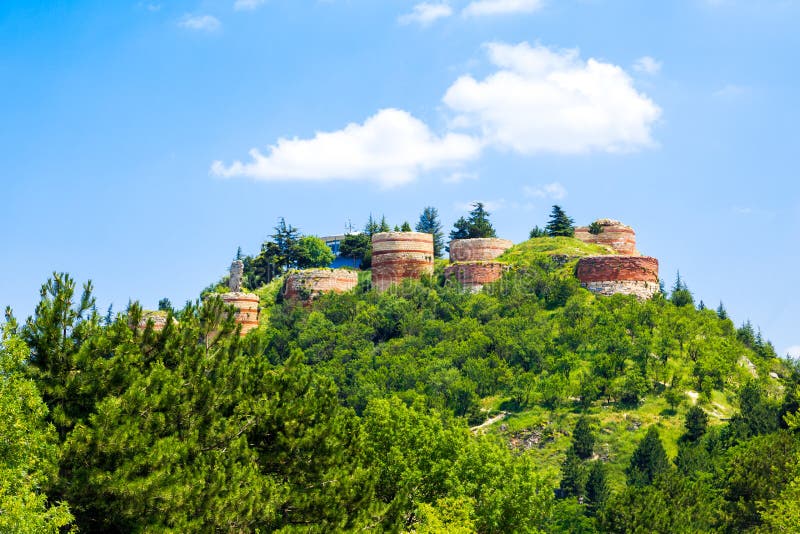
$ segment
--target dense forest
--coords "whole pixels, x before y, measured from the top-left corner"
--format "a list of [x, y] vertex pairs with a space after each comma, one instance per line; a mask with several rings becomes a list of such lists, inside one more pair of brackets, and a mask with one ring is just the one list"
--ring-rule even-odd
[[139, 326], [146, 312], [135, 302], [120, 314], [97, 312], [90, 282], [81, 289], [67, 274], [56, 274], [44, 284], [35, 314], [23, 322], [7, 310], [0, 354], [0, 532], [333, 532], [356, 531], [422, 532], [792, 532], [800, 522], [800, 368], [781, 358], [749, 322], [737, 328], [720, 305], [717, 311], [696, 303], [684, 280], [647, 302], [626, 296], [598, 297], [581, 287], [572, 274], [574, 262], [555, 253], [588, 247], [569, 237], [535, 237], [505, 253], [512, 269], [498, 282], [473, 295], [444, 278], [440, 261], [433, 276], [380, 293], [371, 289], [367, 275], [353, 292], [325, 295], [306, 305], [281, 298], [279, 275], [252, 287], [261, 297], [261, 328], [240, 338], [233, 311], [212, 294], [178, 309], [162, 302], [168, 319], [163, 330]]

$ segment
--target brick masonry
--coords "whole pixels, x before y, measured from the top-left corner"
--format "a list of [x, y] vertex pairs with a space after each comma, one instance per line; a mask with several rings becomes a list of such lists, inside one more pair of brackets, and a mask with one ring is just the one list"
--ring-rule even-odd
[[484, 285], [494, 282], [500, 279], [504, 273], [509, 269], [509, 265], [503, 263], [487, 261], [485, 262], [465, 262], [453, 264], [445, 268], [444, 274], [447, 279], [453, 278], [470, 291], [477, 292], [481, 290]]
[[594, 256], [580, 259], [576, 269], [576, 275], [582, 286], [598, 294], [607, 295], [618, 293], [634, 295], [641, 299], [651, 298], [659, 289], [658, 262], [656, 258], [640, 256]]
[[258, 327], [259, 303], [259, 296], [251, 293], [235, 292], [230, 292], [219, 295], [226, 304], [234, 306], [236, 313], [235, 319], [237, 323], [241, 325], [241, 337]]
[[577, 227], [575, 230], [575, 238], [587, 243], [603, 245], [608, 247], [619, 254], [628, 255], [637, 255], [636, 246], [636, 236], [634, 230], [618, 221], [607, 219], [601, 219], [595, 222], [600, 224], [603, 230], [600, 234], [591, 234], [588, 227]]
[[358, 272], [344, 269], [311, 269], [307, 270], [297, 271], [288, 274], [283, 289], [284, 295], [287, 299], [298, 300], [309, 300], [315, 298], [324, 293], [329, 292], [341, 293], [354, 289], [358, 284]]
[[399, 284], [405, 279], [418, 279], [425, 275], [433, 274], [433, 238], [431, 234], [415, 232], [386, 232], [373, 235], [372, 240], [372, 281], [373, 287], [380, 291], [384, 291], [394, 284]]
[[450, 262], [491, 261], [501, 255], [507, 250], [513, 246], [513, 242], [505, 239], [493, 238], [476, 238], [472, 239], [464, 239], [454, 240], [450, 242], [449, 246]]

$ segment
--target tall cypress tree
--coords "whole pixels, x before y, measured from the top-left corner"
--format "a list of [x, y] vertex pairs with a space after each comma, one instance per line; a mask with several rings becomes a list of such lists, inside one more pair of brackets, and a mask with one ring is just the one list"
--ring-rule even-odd
[[434, 256], [438, 258], [443, 255], [444, 247], [442, 225], [439, 220], [438, 211], [436, 208], [429, 206], [424, 209], [415, 228], [417, 232], [429, 233], [433, 235], [434, 252]]
[[575, 426], [572, 438], [572, 445], [578, 457], [585, 460], [592, 457], [595, 439], [591, 426], [591, 420], [583, 414], [578, 420]]
[[550, 237], [556, 237], [560, 236], [569, 237], [574, 237], [574, 222], [564, 211], [559, 205], [553, 205], [549, 221], [545, 228], [545, 230]]

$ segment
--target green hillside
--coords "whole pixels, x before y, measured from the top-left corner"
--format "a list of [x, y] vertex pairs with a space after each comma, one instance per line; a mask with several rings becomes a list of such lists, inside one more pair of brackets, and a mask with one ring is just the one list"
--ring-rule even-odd
[[[28, 453], [50, 502], [67, 505], [78, 529], [89, 532], [339, 532], [360, 530], [402, 532], [706, 532], [774, 531], [800, 518], [796, 504], [800, 477], [797, 386], [800, 374], [792, 362], [778, 360], [772, 347], [749, 323], [737, 328], [723, 311], [696, 308], [684, 287], [676, 301], [660, 294], [646, 303], [627, 296], [598, 297], [582, 288], [572, 274], [576, 258], [608, 251], [567, 238], [536, 238], [513, 248], [500, 258], [517, 268], [475, 295], [438, 276], [407, 282], [381, 294], [370, 289], [367, 272], [354, 291], [326, 295], [307, 305], [282, 299], [280, 277], [256, 290], [261, 300], [260, 328], [240, 339], [231, 310], [209, 292], [207, 300], [169, 311], [163, 331], [138, 327], [144, 313], [137, 304], [105, 320], [94, 311], [90, 286], [79, 299], [73, 281], [61, 275], [44, 287], [37, 313], [24, 325], [11, 317], [3, 337], [2, 376], [30, 384], [49, 408], [49, 415], [17, 416], [44, 435], [53, 448], [44, 459]], [[28, 344], [28, 367], [20, 367], [11, 356]], [[62, 526], [67, 508], [57, 508]]]

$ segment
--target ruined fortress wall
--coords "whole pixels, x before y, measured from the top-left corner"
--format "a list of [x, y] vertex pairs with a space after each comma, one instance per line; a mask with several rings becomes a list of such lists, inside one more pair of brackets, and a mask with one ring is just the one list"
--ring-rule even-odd
[[433, 234], [414, 232], [386, 232], [373, 235], [372, 240], [372, 285], [379, 291], [387, 290], [392, 284], [399, 284], [405, 278], [418, 279], [424, 275], [429, 275], [433, 273]]
[[488, 262], [476, 262], [456, 263], [445, 268], [444, 274], [446, 278], [453, 278], [467, 289], [473, 292], [477, 292], [481, 290], [484, 285], [494, 282], [500, 279], [505, 271], [509, 270], [509, 265], [503, 263], [487, 261]]
[[241, 335], [243, 336], [258, 327], [259, 301], [259, 297], [253, 293], [234, 292], [226, 293], [219, 295], [226, 304], [234, 306], [236, 313], [235, 319], [237, 323], [241, 325]]
[[493, 238], [475, 238], [471, 239], [461, 239], [451, 241], [449, 246], [450, 262], [456, 262], [481, 261], [492, 261], [513, 246], [513, 242], [505, 239]]
[[652, 257], [634, 256], [594, 256], [580, 259], [576, 269], [576, 275], [582, 286], [595, 293], [603, 295], [620, 294], [634, 295], [641, 299], [651, 298], [659, 289], [658, 268], [658, 260]]
[[284, 296], [289, 299], [300, 300], [313, 299], [324, 293], [329, 292], [343, 293], [352, 289], [358, 285], [358, 272], [344, 269], [310, 269], [290, 273], [287, 277], [284, 287]]
[[607, 219], [602, 219], [597, 221], [601, 226], [603, 230], [600, 234], [591, 234], [588, 227], [577, 227], [575, 230], [575, 238], [587, 243], [603, 245], [608, 247], [620, 254], [627, 255], [636, 255], [636, 236], [634, 230], [618, 221]]

